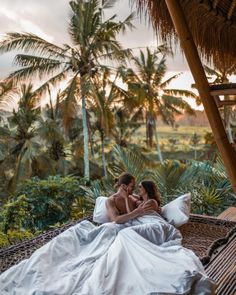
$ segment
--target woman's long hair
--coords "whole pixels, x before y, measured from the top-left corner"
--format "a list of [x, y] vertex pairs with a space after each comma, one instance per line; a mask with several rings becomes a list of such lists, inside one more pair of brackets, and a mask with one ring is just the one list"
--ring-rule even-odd
[[149, 180], [144, 180], [146, 181], [142, 181], [141, 184], [145, 190], [147, 194], [148, 198], [148, 199], [152, 199], [156, 200], [159, 206], [160, 206], [161, 202], [161, 199], [160, 194], [155, 183], [154, 182]]

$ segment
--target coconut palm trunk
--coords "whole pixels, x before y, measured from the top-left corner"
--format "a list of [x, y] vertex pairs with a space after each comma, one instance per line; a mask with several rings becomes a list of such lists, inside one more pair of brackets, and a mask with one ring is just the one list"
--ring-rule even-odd
[[88, 134], [89, 141], [90, 147], [91, 155], [94, 159], [94, 151], [93, 140], [93, 136], [90, 117], [88, 110], [86, 109], [87, 118]]
[[107, 180], [107, 167], [106, 169], [107, 163], [106, 165], [105, 151], [104, 136], [104, 131], [102, 130], [100, 130], [101, 141], [102, 155], [102, 162], [104, 174], [104, 176]]
[[147, 114], [146, 117], [146, 134], [147, 146], [151, 148], [153, 147], [153, 143], [154, 127], [154, 119], [152, 115], [151, 114]]
[[197, 160], [197, 149], [195, 147], [194, 152], [194, 159]]
[[157, 151], [158, 157], [162, 165], [163, 163], [163, 158], [160, 145], [158, 132], [157, 131], [156, 121], [154, 121], [155, 123], [154, 127], [155, 131], [155, 136]]
[[90, 179], [89, 161], [89, 142], [88, 127], [87, 122], [86, 105], [86, 100], [84, 95], [82, 95], [82, 116], [83, 130], [83, 134], [84, 152], [84, 177], [88, 179]]

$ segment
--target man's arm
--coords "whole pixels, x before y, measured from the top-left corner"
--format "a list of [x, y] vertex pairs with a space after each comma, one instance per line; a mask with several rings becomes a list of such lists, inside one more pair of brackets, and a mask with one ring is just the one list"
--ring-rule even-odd
[[129, 197], [131, 200], [132, 206], [132, 210], [130, 211], [132, 211], [136, 208], [141, 204], [143, 203], [143, 200], [137, 195], [132, 194], [132, 195], [129, 196]]
[[117, 223], [124, 223], [132, 219], [136, 218], [145, 214], [146, 213], [151, 211], [152, 209], [153, 208], [149, 205], [148, 204], [140, 206], [131, 212], [129, 213], [120, 215], [115, 205], [114, 199], [112, 198], [108, 198], [106, 202], [106, 206], [108, 214], [108, 218], [109, 217], [111, 221], [113, 221]]
[[126, 199], [125, 198], [126, 205], [126, 209], [128, 213], [129, 213], [135, 210], [141, 203], [139, 200], [140, 199], [138, 199], [132, 195], [128, 195]]

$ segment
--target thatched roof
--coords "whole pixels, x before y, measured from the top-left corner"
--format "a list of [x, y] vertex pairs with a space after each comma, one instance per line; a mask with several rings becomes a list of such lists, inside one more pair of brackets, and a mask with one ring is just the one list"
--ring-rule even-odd
[[[184, 12], [195, 42], [199, 50], [200, 54], [209, 60], [213, 60], [216, 65], [223, 62], [229, 65], [236, 62], [236, 0], [179, 0]], [[138, 3], [139, 11], [146, 14], [150, 19], [159, 36], [165, 41], [172, 44], [178, 39], [166, 5], [165, 0], [136, 0], [136, 3]]]

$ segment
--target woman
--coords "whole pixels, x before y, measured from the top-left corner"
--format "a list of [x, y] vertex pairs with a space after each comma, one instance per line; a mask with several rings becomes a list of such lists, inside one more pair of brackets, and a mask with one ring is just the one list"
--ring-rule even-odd
[[[149, 180], [145, 180], [140, 183], [138, 187], [138, 193], [140, 200], [141, 200], [147, 204], [149, 204], [153, 206], [154, 210], [158, 213], [160, 213], [160, 211], [161, 199], [160, 194], [154, 182]], [[142, 202], [140, 201], [139, 201], [140, 203]]]
[[[191, 251], [181, 247], [181, 233], [169, 224], [154, 211], [149, 214], [130, 219], [125, 225], [111, 223], [107, 223], [97, 227], [88, 221], [84, 221], [70, 228], [36, 251], [30, 258], [11, 268], [0, 276], [0, 295], [7, 295], [97, 295], [141, 295], [154, 294], [158, 295], [169, 294], [179, 294], [208, 295], [212, 294], [212, 284], [206, 276], [199, 260]], [[126, 197], [129, 201], [129, 196], [132, 190], [129, 183], [119, 183], [118, 194], [112, 196], [115, 208], [111, 209], [108, 203], [108, 209], [114, 213], [116, 209], [121, 216], [128, 215], [124, 206]], [[138, 207], [146, 207], [148, 202], [158, 204], [158, 199], [153, 184], [142, 182], [139, 191], [144, 201]]]

